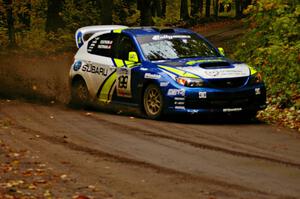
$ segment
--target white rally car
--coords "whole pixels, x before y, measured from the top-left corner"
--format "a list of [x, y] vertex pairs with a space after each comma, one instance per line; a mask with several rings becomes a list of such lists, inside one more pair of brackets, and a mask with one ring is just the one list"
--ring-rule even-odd
[[149, 118], [155, 119], [166, 113], [192, 113], [241, 112], [251, 115], [255, 114], [258, 110], [265, 108], [266, 90], [260, 74], [255, 70], [244, 63], [233, 61], [225, 57], [222, 48], [216, 48], [202, 36], [187, 29], [173, 28], [166, 28], [162, 29], [149, 27], [131, 28], [124, 26], [112, 25], [108, 26], [95, 26], [83, 27], [76, 32], [76, 44], [79, 49], [75, 56], [75, 59], [70, 71], [70, 80], [72, 88], [72, 103], [83, 104], [90, 102], [98, 102], [104, 104], [122, 104], [140, 107]]

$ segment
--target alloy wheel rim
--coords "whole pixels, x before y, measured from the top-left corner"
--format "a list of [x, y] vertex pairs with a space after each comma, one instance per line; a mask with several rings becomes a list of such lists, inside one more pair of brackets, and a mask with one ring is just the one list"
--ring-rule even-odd
[[146, 98], [146, 104], [148, 112], [152, 115], [154, 115], [158, 114], [160, 110], [161, 102], [160, 95], [158, 90], [154, 88], [150, 89], [147, 93]]

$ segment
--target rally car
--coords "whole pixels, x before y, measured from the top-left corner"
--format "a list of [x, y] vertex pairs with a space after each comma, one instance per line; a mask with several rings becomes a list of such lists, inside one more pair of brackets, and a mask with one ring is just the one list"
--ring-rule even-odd
[[220, 113], [242, 112], [252, 116], [259, 110], [265, 108], [266, 96], [266, 90], [260, 73], [245, 63], [233, 61], [225, 57], [223, 49], [214, 47], [211, 43], [202, 36], [190, 30], [178, 28], [130, 27], [114, 25], [107, 26], [91, 26], [80, 28], [75, 34], [78, 50], [70, 71], [70, 81], [72, 89], [72, 103], [83, 104], [90, 102], [97, 102], [104, 104], [117, 104], [139, 106], [148, 118], [156, 119], [167, 113]]

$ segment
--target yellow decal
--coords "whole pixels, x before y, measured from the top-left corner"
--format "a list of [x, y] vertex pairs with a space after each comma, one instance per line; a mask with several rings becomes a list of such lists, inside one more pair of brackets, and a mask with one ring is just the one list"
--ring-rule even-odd
[[[132, 68], [140, 64], [141, 63], [139, 63], [128, 61], [124, 61], [120, 59], [114, 59], [114, 61], [117, 67], [120, 68], [125, 67], [125, 65], [126, 63], [127, 68]], [[125, 64], [123, 63], [125, 62]]]
[[193, 78], [199, 78], [198, 76], [191, 73], [185, 72], [185, 71], [174, 68], [173, 67], [163, 66], [160, 65], [159, 67], [166, 70], [174, 73], [182, 77]]
[[99, 101], [102, 102], [108, 103], [110, 102], [110, 98], [109, 93], [111, 89], [114, 85], [116, 78], [117, 76], [115, 71], [105, 82], [100, 93], [99, 97]]
[[119, 59], [114, 59], [114, 61], [117, 67], [120, 68], [124, 66], [124, 64], [123, 60]]
[[254, 68], [249, 66], [250, 71], [250, 75], [252, 75], [258, 72], [254, 69]]
[[132, 68], [140, 64], [136, 62], [126, 61], [125, 62], [125, 63], [128, 68]]
[[113, 33], [120, 33], [118, 34], [122, 33], [123, 30], [127, 28], [123, 28], [119, 29], [113, 30]]
[[209, 60], [200, 60], [190, 61], [185, 64], [188, 65], [194, 65], [198, 63], [212, 62], [216, 62], [223, 61], [223, 59], [219, 58], [215, 59]]

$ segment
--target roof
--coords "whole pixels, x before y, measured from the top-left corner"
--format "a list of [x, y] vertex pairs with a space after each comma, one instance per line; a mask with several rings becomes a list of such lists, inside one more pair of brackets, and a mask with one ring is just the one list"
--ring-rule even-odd
[[134, 27], [132, 28], [128, 28], [123, 30], [123, 32], [136, 35], [136, 36], [141, 35], [147, 35], [164, 34], [189, 34], [193, 33], [191, 30], [179, 28], [166, 28], [148, 27]]

